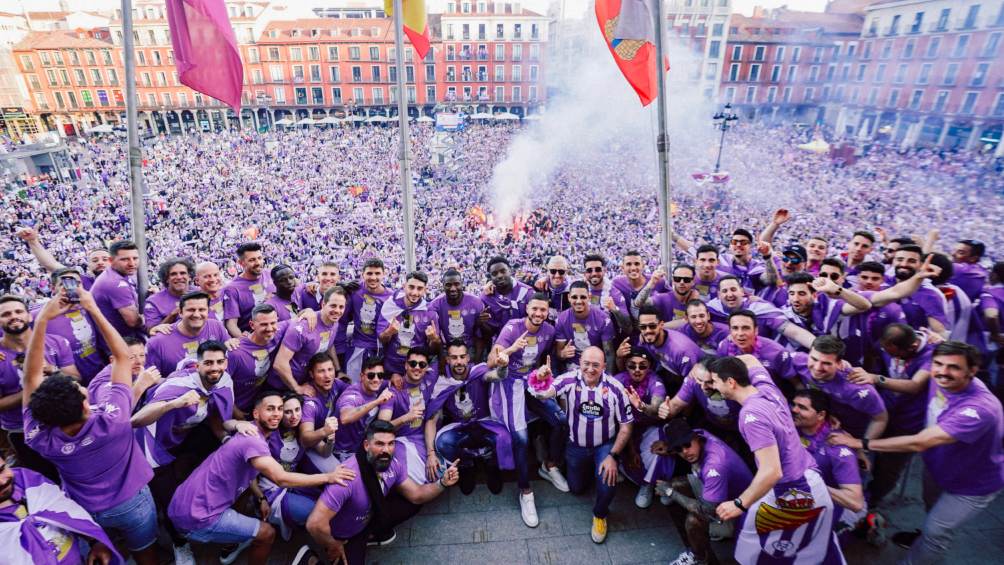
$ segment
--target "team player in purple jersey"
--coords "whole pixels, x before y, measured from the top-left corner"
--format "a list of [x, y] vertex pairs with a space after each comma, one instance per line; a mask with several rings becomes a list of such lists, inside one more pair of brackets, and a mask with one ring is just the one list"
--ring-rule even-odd
[[350, 458], [361, 446], [365, 429], [378, 415], [380, 407], [395, 399], [393, 390], [385, 385], [387, 376], [381, 357], [371, 357], [364, 361], [361, 370], [360, 381], [347, 387], [338, 398], [336, 409], [340, 424], [333, 448], [333, 456], [343, 462]]
[[571, 306], [559, 314], [555, 323], [555, 348], [560, 365], [569, 368], [577, 366], [582, 351], [591, 346], [602, 348], [608, 360], [607, 373], [614, 374], [616, 358], [614, 344], [616, 329], [609, 313], [599, 307], [590, 305], [587, 282], [575, 281], [569, 287], [567, 296]]
[[[125, 361], [131, 365], [132, 385], [132, 396], [134, 405], [139, 405], [147, 390], [161, 383], [163, 379], [159, 371], [153, 367], [146, 367], [145, 343], [140, 338], [130, 337], [124, 339], [128, 347], [129, 355]], [[90, 398], [97, 398], [104, 393], [102, 389], [108, 389], [111, 385], [111, 375], [114, 364], [110, 364], [100, 371], [87, 385], [88, 394]]]
[[651, 505], [655, 481], [658, 477], [657, 459], [651, 448], [659, 437], [659, 426], [658, 409], [666, 397], [665, 387], [652, 369], [655, 363], [650, 353], [640, 348], [630, 350], [626, 357], [625, 371], [615, 376], [627, 392], [627, 398], [631, 405], [634, 422], [628, 456], [621, 465], [625, 475], [640, 486], [634, 502], [637, 507], [646, 508]]
[[391, 422], [397, 431], [398, 446], [395, 457], [404, 460], [409, 477], [418, 484], [423, 484], [427, 481], [426, 464], [427, 452], [424, 439], [425, 409], [431, 397], [434, 383], [434, 373], [430, 366], [431, 353], [426, 348], [412, 348], [407, 352], [405, 374], [400, 388], [390, 385], [395, 395], [392, 401], [382, 406], [378, 415], [379, 419]]
[[[663, 491], [676, 529], [687, 549], [670, 565], [715, 565], [719, 562], [711, 546], [710, 527], [712, 523], [722, 524], [715, 511], [719, 504], [740, 496], [752, 480], [752, 473], [740, 457], [727, 445], [708, 431], [698, 428], [692, 429], [683, 418], [675, 418], [664, 427], [665, 440], [659, 442], [653, 447], [659, 456], [678, 457], [690, 464], [692, 472], [685, 477], [675, 477]], [[725, 523], [724, 530], [719, 533], [724, 537], [732, 537], [735, 528], [734, 519]], [[666, 483], [661, 480], [660, 489]]]
[[325, 353], [337, 364], [336, 353], [332, 346], [337, 329], [338, 322], [344, 314], [346, 307], [345, 291], [336, 285], [326, 291], [320, 313], [313, 325], [309, 319], [302, 319], [289, 325], [286, 329], [272, 364], [272, 371], [269, 377], [269, 384], [276, 389], [285, 389], [308, 396], [311, 392], [307, 383], [306, 364], [316, 353]]
[[411, 348], [426, 348], [434, 353], [439, 350], [441, 343], [437, 329], [437, 315], [429, 309], [425, 297], [427, 292], [428, 276], [419, 270], [408, 274], [405, 278], [404, 288], [389, 299], [382, 306], [376, 329], [383, 353], [385, 369], [391, 373], [393, 382], [398, 382], [405, 371], [405, 357]]
[[270, 271], [270, 276], [275, 292], [267, 299], [265, 303], [272, 305], [278, 313], [280, 322], [289, 320], [297, 315], [299, 309], [294, 300], [294, 293], [297, 288], [297, 276], [289, 265], [281, 264], [273, 267]]
[[[260, 476], [250, 486], [258, 504], [260, 515], [276, 528], [283, 539], [289, 541], [295, 527], [303, 527], [315, 501], [294, 489], [280, 487], [266, 477]], [[278, 429], [266, 437], [270, 454], [287, 472], [297, 470], [307, 450], [302, 444], [299, 429], [302, 418], [303, 399], [295, 393], [288, 392], [283, 395], [282, 418]], [[234, 551], [230, 556], [221, 554], [221, 562], [230, 561], [229, 556], [237, 557]]]
[[461, 273], [455, 269], [447, 269], [442, 276], [443, 293], [429, 304], [429, 310], [437, 316], [439, 336], [446, 341], [462, 340], [471, 351], [472, 359], [479, 360], [483, 359], [485, 352], [485, 342], [478, 331], [478, 319], [485, 308], [480, 298], [464, 291], [464, 283]]
[[[628, 311], [632, 319], [637, 319], [639, 308], [635, 304], [638, 295], [651, 278], [645, 271], [646, 266], [645, 260], [639, 251], [629, 250], [624, 254], [621, 264], [621, 270], [623, 274], [613, 279], [612, 286], [617, 289], [628, 303]], [[654, 286], [651, 292], [660, 293], [669, 291], [664, 280]]]
[[986, 251], [986, 246], [982, 241], [971, 239], [964, 239], [957, 243], [951, 255], [954, 266], [954, 270], [951, 282], [961, 288], [971, 300], [975, 301], [980, 295], [988, 280], [988, 271], [980, 263]]
[[711, 321], [711, 316], [705, 303], [700, 300], [691, 300], [687, 302], [685, 311], [687, 323], [678, 330], [689, 338], [706, 354], [715, 354], [720, 343], [729, 336], [729, 328], [727, 324]]
[[603, 255], [592, 253], [585, 255], [583, 262], [583, 279], [589, 285], [590, 301], [592, 305], [601, 307], [610, 313], [622, 333], [630, 333], [631, 323], [627, 302], [621, 291], [614, 287], [611, 280], [606, 277], [606, 259]]
[[[907, 318], [907, 323], [916, 329], [926, 327], [943, 336], [947, 336], [951, 329], [946, 313], [946, 303], [944, 295], [929, 281], [925, 280], [917, 291], [898, 301]], [[895, 280], [902, 282], [907, 280], [916, 275], [926, 262], [921, 247], [914, 245], [904, 245], [899, 248], [894, 255], [893, 264], [895, 271]]]
[[180, 320], [174, 324], [161, 326], [147, 344], [147, 361], [149, 365], [157, 368], [162, 375], [169, 375], [179, 369], [184, 361], [193, 359], [200, 344], [210, 340], [226, 342], [229, 348], [236, 347], [240, 340], [230, 338], [223, 323], [209, 318], [209, 296], [199, 290], [184, 295], [179, 302]]
[[846, 251], [839, 253], [839, 258], [846, 264], [848, 275], [853, 275], [857, 273], [857, 268], [860, 263], [868, 260], [869, 256], [873, 249], [876, 241], [876, 237], [873, 233], [863, 230], [858, 230], [853, 233], [851, 239], [848, 244]]
[[1004, 420], [1001, 403], [976, 376], [980, 363], [979, 352], [966, 343], [950, 341], [937, 345], [931, 359], [931, 377], [926, 384], [926, 426], [918, 433], [869, 441], [842, 436], [831, 436], [830, 441], [835, 444], [868, 451], [885, 452], [921, 452], [929, 478], [924, 483], [924, 500], [927, 511], [922, 532], [897, 534], [892, 539], [899, 544], [910, 547], [909, 553], [900, 563], [911, 564], [941, 563], [954, 538], [966, 522], [980, 514], [1004, 489]]
[[[757, 315], [759, 334], [765, 337], [784, 336], [788, 341], [807, 348], [814, 337], [810, 332], [791, 323], [786, 319], [783, 312], [768, 302], [756, 297], [747, 297], [736, 276], [730, 275], [720, 279], [718, 297], [708, 302], [708, 308], [712, 321], [724, 323], [728, 321], [729, 314], [738, 310], [750, 310]], [[680, 327], [687, 322], [678, 320], [669, 324], [670, 329]]]
[[249, 242], [240, 245], [237, 249], [238, 264], [241, 268], [241, 274], [222, 289], [223, 315], [226, 327], [232, 337], [240, 337], [249, 327], [250, 313], [255, 306], [266, 302], [275, 291], [271, 278], [264, 274], [265, 260], [261, 244], [254, 242]]
[[841, 317], [864, 313], [872, 307], [871, 302], [854, 291], [843, 287], [828, 277], [813, 278], [809, 273], [796, 273], [786, 278], [788, 304], [782, 310], [790, 321], [816, 335], [830, 334]]
[[298, 310], [309, 309], [318, 311], [322, 302], [324, 293], [330, 288], [340, 283], [341, 279], [339, 265], [332, 261], [323, 261], [318, 267], [315, 281], [298, 285], [293, 294], [292, 301]]
[[568, 486], [558, 467], [567, 434], [565, 430], [565, 415], [553, 399], [540, 400], [528, 394], [527, 375], [542, 364], [550, 365], [551, 361], [549, 353], [553, 347], [555, 330], [546, 320], [548, 309], [547, 296], [540, 293], [533, 295], [526, 308], [526, 317], [508, 321], [495, 341], [487, 363], [489, 367], [498, 371], [498, 380], [492, 383], [492, 416], [504, 422], [512, 437], [518, 485], [521, 492], [519, 499], [522, 519], [528, 527], [536, 527], [539, 523], [533, 493], [530, 487], [527, 449], [528, 443], [527, 410], [544, 419], [549, 428], [547, 456], [537, 473], [561, 491], [568, 492]]
[[139, 308], [135, 277], [138, 266], [139, 250], [132, 241], [122, 240], [109, 245], [109, 254], [111, 258], [108, 268], [104, 269], [94, 282], [91, 291], [101, 311], [123, 337], [130, 336], [141, 336], [145, 334], [143, 315]]
[[[88, 383], [106, 366], [105, 357], [98, 346], [98, 333], [89, 315], [77, 304], [71, 304], [69, 308], [63, 313], [51, 320], [47, 328], [47, 334], [58, 336], [65, 338], [69, 344], [73, 357], [74, 364], [84, 385]], [[50, 277], [51, 287], [56, 288], [64, 278], [71, 278], [81, 282], [81, 276], [77, 268], [63, 268], [55, 270]], [[41, 306], [36, 309], [41, 310]]]
[[[838, 533], [853, 529], [866, 514], [866, 505], [857, 458], [854, 452], [848, 448], [829, 444], [826, 439], [833, 433], [843, 433], [843, 431], [833, 429], [830, 419], [830, 397], [823, 391], [816, 389], [797, 390], [792, 400], [791, 407], [793, 422], [798, 430], [802, 445], [807, 449], [812, 456], [834, 503], [835, 516], [833, 524]], [[870, 537], [878, 532], [869, 532]]]
[[[60, 482], [55, 466], [26, 445], [21, 408], [23, 393], [22, 387], [26, 352], [35, 332], [32, 328], [26, 298], [8, 294], [0, 296], [0, 371], [0, 427], [5, 433], [19, 464], [42, 474], [54, 482]], [[68, 342], [64, 338], [54, 335], [47, 335], [43, 331], [44, 345], [45, 373], [61, 372], [75, 378], [79, 377]]]
[[334, 360], [326, 353], [317, 353], [308, 360], [307, 370], [309, 394], [302, 397], [302, 416], [299, 428], [300, 439], [305, 448], [309, 450], [303, 465], [305, 472], [327, 472], [333, 470], [340, 461], [331, 455], [339, 424], [336, 409], [336, 402], [342, 391], [349, 385], [345, 382], [337, 379]]
[[148, 297], [144, 304], [144, 321], [149, 331], [162, 324], [171, 324], [178, 320], [180, 312], [178, 305], [181, 298], [192, 290], [191, 282], [195, 274], [195, 266], [189, 258], [170, 258], [158, 267], [158, 278], [163, 289]]
[[138, 447], [129, 419], [132, 409], [132, 364], [129, 359], [129, 347], [101, 312], [89, 291], [78, 289], [79, 305], [91, 316], [112, 354], [110, 385], [93, 396], [72, 378], [57, 373], [45, 376], [43, 371], [46, 328], [51, 319], [63, 314], [72, 306], [62, 286], [56, 286], [57, 296], [48, 302], [35, 321], [35, 330], [27, 351], [22, 404], [26, 433], [26, 444], [54, 464], [59, 471], [64, 491], [93, 516], [102, 527], [122, 534], [138, 565], [152, 565], [158, 562], [153, 545], [157, 534], [157, 516], [148, 484], [154, 473]]
[[[416, 513], [419, 505], [430, 502], [459, 481], [459, 473], [455, 462], [445, 471], [439, 480], [421, 485], [417, 484], [409, 478], [402, 460], [395, 457], [395, 451], [401, 447], [395, 440], [395, 429], [390, 423], [379, 420], [368, 425], [362, 447], [344, 466], [356, 475], [344, 485], [336, 484], [327, 486], [307, 520], [307, 531], [322, 550], [329, 562], [350, 565], [365, 565], [367, 542], [373, 539], [392, 541], [395, 536], [393, 527]], [[301, 558], [310, 552], [305, 545], [298, 554]]]
[[[594, 543], [603, 543], [607, 535], [607, 518], [615, 493], [619, 462], [630, 441], [634, 418], [627, 391], [619, 381], [603, 371], [606, 365], [602, 349], [591, 346], [582, 353], [579, 369], [557, 376], [546, 390], [533, 393], [545, 397], [555, 397], [560, 400], [567, 415], [569, 432], [566, 457], [569, 490], [574, 494], [581, 494], [588, 488], [593, 477], [596, 483], [596, 499], [593, 509], [591, 538]], [[550, 378], [550, 366], [545, 364], [528, 377], [532, 383]]]
[[730, 336], [719, 344], [717, 354], [721, 356], [736, 356], [746, 354], [753, 356], [770, 374], [778, 386], [785, 390], [790, 390], [791, 386], [788, 381], [793, 377], [790, 364], [790, 353], [775, 341], [758, 335], [757, 317], [753, 312], [746, 310], [738, 310], [731, 313], [728, 320]]
[[677, 319], [686, 319], [686, 305], [689, 300], [698, 299], [700, 295], [694, 287], [695, 270], [693, 266], [685, 264], [678, 264], [672, 270], [670, 291], [653, 294], [653, 289], [661, 283], [665, 286], [666, 273], [662, 267], [658, 268], [633, 301], [632, 305], [636, 310], [646, 303], [652, 304], [660, 311], [660, 319], [667, 322]]
[[[255, 400], [253, 412], [254, 423], [245, 422], [247, 429], [233, 436], [214, 452], [179, 486], [172, 499], [167, 513], [172, 523], [189, 541], [201, 543], [240, 544], [250, 541], [248, 552], [248, 564], [266, 564], [276, 533], [275, 528], [265, 521], [239, 513], [231, 507], [259, 473], [280, 487], [316, 487], [332, 484], [345, 484], [357, 475], [352, 469], [340, 468], [329, 473], [310, 475], [286, 471], [271, 455], [267, 440], [278, 428], [283, 416], [283, 401], [279, 393], [266, 391]], [[195, 561], [191, 554], [178, 552], [175, 565], [194, 565]]]
[[855, 384], [850, 381], [851, 368], [843, 363], [844, 344], [837, 338], [825, 334], [814, 341], [809, 353], [794, 353], [791, 357], [791, 366], [794, 377], [798, 379], [800, 387], [820, 390], [826, 393], [830, 400], [831, 408], [826, 411], [840, 423], [840, 428], [857, 437], [878, 438], [883, 434], [889, 421], [889, 415], [884, 402], [874, 386], [863, 384]]
[[445, 372], [435, 382], [426, 411], [429, 415], [426, 419], [424, 435], [425, 440], [427, 480], [437, 480], [445, 466], [452, 461], [459, 461], [461, 492], [466, 495], [473, 493], [476, 481], [476, 467], [483, 464], [487, 487], [494, 495], [502, 491], [501, 469], [514, 469], [511, 438], [504, 424], [490, 415], [490, 383], [486, 380], [490, 371], [485, 363], [471, 365], [467, 345], [458, 340], [448, 344], [445, 353]]
[[275, 308], [269, 304], [262, 304], [255, 307], [252, 311], [249, 323], [252, 332], [241, 337], [237, 345], [227, 353], [227, 370], [233, 380], [234, 392], [234, 419], [245, 419], [250, 412], [255, 396], [270, 374], [274, 356], [281, 342], [281, 332], [286, 326], [280, 326]]
[[223, 300], [223, 279], [219, 266], [212, 262], [206, 261], [197, 264], [195, 268], [195, 274], [194, 281], [199, 290], [206, 293], [210, 298], [210, 316], [219, 321], [224, 321]]
[[742, 565], [750, 565], [767, 561], [788, 563], [793, 565], [824, 564], [841, 564], [845, 562], [832, 527], [834, 517], [832, 500], [812, 457], [802, 446], [785, 399], [751, 385], [749, 368], [761, 365], [752, 356], [739, 357], [721, 357], [710, 364], [713, 385], [723, 396], [742, 405], [739, 417], [739, 430], [756, 457], [757, 471], [750, 485], [735, 499], [720, 503], [716, 511], [719, 519], [728, 520], [743, 516], [742, 529], [736, 541], [735, 560]]
[[569, 287], [570, 266], [568, 261], [564, 256], [554, 255], [549, 258], [544, 268], [542, 276], [535, 281], [533, 286], [535, 291], [544, 293], [549, 296], [549, 308], [548, 321], [554, 323], [560, 313], [568, 309], [570, 305], [568, 297]]
[[719, 269], [719, 252], [716, 246], [708, 244], [702, 244], [696, 248], [695, 255], [696, 276], [694, 283], [694, 287], [699, 293], [702, 301], [708, 301], [718, 296], [718, 284], [723, 277], [730, 276], [728, 272]]
[[381, 259], [371, 258], [364, 263], [362, 273], [363, 285], [352, 292], [349, 299], [350, 304], [349, 311], [354, 328], [351, 345], [351, 353], [347, 362], [346, 372], [353, 382], [358, 382], [362, 363], [368, 357], [376, 355], [380, 350], [377, 334], [377, 325], [383, 303], [393, 295], [392, 291], [384, 286], [385, 266]]
[[[638, 316], [638, 328], [640, 332], [640, 347], [648, 351], [658, 362], [662, 369], [670, 374], [671, 380], [667, 391], [674, 394], [682, 380], [699, 360], [702, 354], [700, 350], [695, 343], [678, 331], [666, 329], [665, 324], [659, 317], [658, 311], [651, 305], [645, 305], [640, 310]], [[623, 367], [622, 358], [618, 364]]]
[[[59, 262], [43, 245], [37, 232], [32, 228], [25, 227], [18, 230], [17, 236], [27, 244], [30, 251], [42, 268], [51, 273], [68, 267]], [[81, 275], [83, 288], [90, 290], [97, 277], [108, 267], [111, 258], [107, 250], [99, 247], [89, 250], [86, 255], [87, 261], [86, 272]]]
[[524, 315], [528, 304], [534, 294], [532, 287], [515, 280], [512, 275], [512, 268], [508, 260], [500, 255], [489, 259], [487, 267], [489, 281], [485, 286], [481, 299], [486, 308], [478, 318], [485, 337], [494, 340], [509, 321]]

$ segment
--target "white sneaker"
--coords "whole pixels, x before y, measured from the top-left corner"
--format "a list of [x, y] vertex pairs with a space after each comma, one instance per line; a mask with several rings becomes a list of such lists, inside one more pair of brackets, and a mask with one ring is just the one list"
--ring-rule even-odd
[[660, 496], [659, 500], [661, 504], [668, 507], [672, 504], [672, 500], [671, 497], [667, 496]]
[[679, 555], [677, 559], [673, 561], [670, 565], [693, 565], [697, 562], [693, 553], [689, 549]]
[[550, 482], [556, 489], [562, 492], [569, 492], [569, 488], [566, 480], [561, 473], [557, 466], [548, 469], [543, 463], [538, 472], [539, 476]]
[[221, 565], [230, 565], [235, 561], [242, 551], [250, 545], [253, 540], [250, 539], [238, 545], [228, 552], [219, 556], [219, 558]]
[[636, 506], [640, 508], [648, 508], [652, 503], [654, 488], [651, 484], [644, 484], [639, 487], [635, 500]]
[[196, 565], [194, 555], [189, 544], [186, 544], [182, 546], [174, 546], [174, 559], [175, 565]]
[[533, 528], [538, 527], [539, 521], [535, 505], [533, 492], [525, 494], [520, 492], [519, 496], [519, 501], [522, 519], [527, 526]]

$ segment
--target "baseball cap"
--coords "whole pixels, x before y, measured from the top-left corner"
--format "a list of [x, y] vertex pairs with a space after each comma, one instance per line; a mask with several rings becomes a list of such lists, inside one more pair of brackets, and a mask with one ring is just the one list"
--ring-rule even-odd
[[783, 247], [782, 254], [787, 255], [792, 254], [797, 256], [803, 261], [807, 261], [807, 252], [803, 245], [797, 244], [794, 244]]
[[668, 422], [663, 428], [667, 443], [671, 451], [676, 451], [690, 444], [695, 434], [685, 419], [678, 417]]

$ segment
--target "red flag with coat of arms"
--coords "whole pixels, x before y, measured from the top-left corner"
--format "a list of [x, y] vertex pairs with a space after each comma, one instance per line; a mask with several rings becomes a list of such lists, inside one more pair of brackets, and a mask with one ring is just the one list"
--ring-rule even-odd
[[[642, 105], [646, 106], [657, 98], [658, 92], [657, 69], [655, 63], [657, 57], [654, 41], [654, 29], [649, 0], [595, 0], [595, 11], [600, 30], [616, 63], [624, 76], [640, 98]], [[669, 69], [668, 59], [665, 67]]]

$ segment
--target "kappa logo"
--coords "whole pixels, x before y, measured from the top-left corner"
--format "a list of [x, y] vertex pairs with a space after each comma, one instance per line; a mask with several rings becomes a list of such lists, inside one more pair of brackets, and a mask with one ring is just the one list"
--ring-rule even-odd
[[103, 410], [109, 417], [114, 418], [118, 416], [119, 410], [118, 406], [111, 404], [105, 404]]
[[980, 421], [980, 417], [978, 413], [975, 409], [970, 407], [965, 409], [961, 411], [961, 415], [973, 418]]
[[753, 423], [758, 421], [756, 417], [752, 414], [749, 414], [745, 417], [744, 422], [745, 424]]
[[838, 452], [838, 456], [843, 457], [852, 457], [853, 455], [849, 449], [845, 447], [842, 447]]
[[94, 441], [94, 438], [91, 436], [86, 436], [81, 442], [81, 446], [84, 447], [91, 445]]
[[867, 389], [863, 389], [858, 391], [857, 396], [860, 398], [864, 398], [868, 396], [868, 392]]
[[708, 471], [707, 475], [709, 478], [712, 477], [718, 477], [721, 475], [713, 468]]

